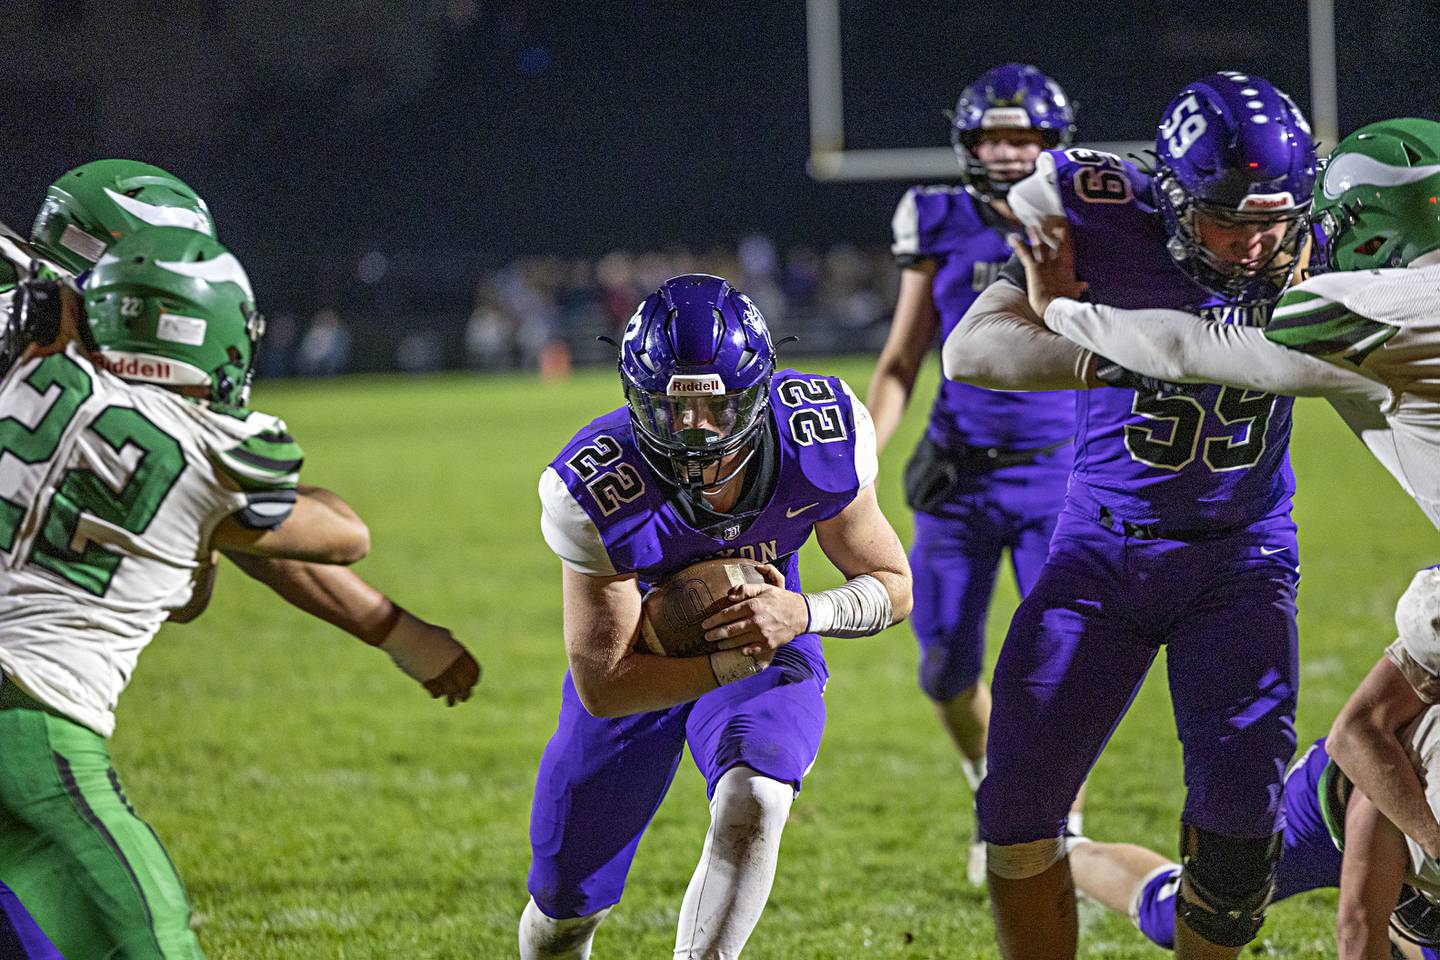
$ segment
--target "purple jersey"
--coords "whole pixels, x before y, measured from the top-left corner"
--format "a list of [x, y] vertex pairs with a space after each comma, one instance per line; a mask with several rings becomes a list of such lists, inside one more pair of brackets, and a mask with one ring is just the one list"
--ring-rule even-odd
[[[787, 588], [800, 591], [798, 551], [810, 536], [815, 523], [835, 516], [853, 500], [863, 484], [857, 472], [857, 428], [850, 395], [838, 378], [786, 370], [776, 372], [771, 382], [769, 412], [773, 426], [775, 475], [771, 494], [753, 515], [699, 530], [656, 475], [635, 445], [627, 409], [622, 406], [582, 428], [550, 465], [594, 524], [616, 573], [637, 573], [642, 584], [652, 584], [699, 560], [733, 555], [773, 564], [785, 574]], [[819, 637], [805, 633], [791, 643], [818, 658]]]
[[[901, 268], [929, 259], [938, 264], [933, 283], [933, 298], [940, 319], [942, 344], [981, 291], [993, 281], [1011, 253], [1004, 239], [1005, 222], [961, 187], [913, 187], [905, 194], [895, 212], [893, 251]], [[927, 432], [928, 439], [944, 449], [971, 447], [1019, 450], [1039, 448], [1070, 439], [1075, 428], [1073, 391], [1027, 392], [994, 391], [942, 378], [940, 390], [932, 407]]]
[[[1104, 507], [1120, 519], [1182, 533], [1222, 529], [1251, 523], [1286, 508], [1295, 488], [1288, 457], [1292, 399], [1229, 387], [1196, 385], [1182, 394], [1160, 397], [1115, 388], [1078, 391], [1075, 463], [1070, 497], [1087, 506]], [[1268, 307], [1230, 305], [1207, 293], [1178, 270], [1166, 250], [1167, 236], [1153, 203], [1151, 179], [1128, 162], [1109, 154], [1071, 148], [1043, 153], [1034, 175], [1017, 189], [1024, 195], [1015, 208], [1029, 222], [1059, 207], [1071, 223], [1078, 276], [1088, 283], [1091, 300], [1123, 308], [1172, 308], [1190, 311], [1215, 321], [1261, 325], [1268, 317]]]

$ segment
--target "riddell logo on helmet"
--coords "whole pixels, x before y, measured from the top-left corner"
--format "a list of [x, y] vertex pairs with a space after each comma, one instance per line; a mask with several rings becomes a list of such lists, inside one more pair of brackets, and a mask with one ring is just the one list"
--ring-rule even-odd
[[980, 126], [984, 129], [1009, 128], [1027, 128], [1031, 126], [1029, 115], [1023, 107], [990, 107], [983, 112]]
[[677, 375], [672, 376], [667, 386], [667, 395], [684, 397], [689, 396], [716, 396], [726, 393], [722, 378], [717, 374], [693, 375]]
[[141, 379], [168, 383], [174, 379], [174, 370], [171, 364], [162, 360], [158, 360], [132, 355], [105, 352], [100, 355], [100, 364], [109, 372], [122, 378]]
[[1281, 209], [1289, 209], [1295, 206], [1293, 196], [1289, 191], [1270, 194], [1252, 194], [1243, 198], [1237, 209], [1241, 211], [1247, 211]]

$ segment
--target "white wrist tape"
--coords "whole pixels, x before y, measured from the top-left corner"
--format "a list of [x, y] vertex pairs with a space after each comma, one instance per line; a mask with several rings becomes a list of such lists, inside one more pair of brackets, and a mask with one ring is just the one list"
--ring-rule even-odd
[[379, 645], [403, 672], [422, 683], [436, 678], [449, 668], [464, 651], [464, 647], [445, 629], [428, 623], [402, 610], [395, 625]]
[[890, 627], [892, 620], [892, 607], [888, 591], [874, 576], [862, 575], [849, 580], [839, 587], [813, 594], [802, 594], [809, 610], [809, 622], [806, 630], [830, 637], [856, 637], [872, 635]]
[[740, 647], [715, 652], [709, 655], [709, 662], [718, 686], [722, 686], [761, 672], [768, 665], [768, 661], [762, 662], [742, 653]]

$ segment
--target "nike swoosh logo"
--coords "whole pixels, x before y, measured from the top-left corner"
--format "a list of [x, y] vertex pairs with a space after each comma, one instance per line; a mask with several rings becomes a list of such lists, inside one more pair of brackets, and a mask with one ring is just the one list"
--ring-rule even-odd
[[819, 505], [817, 501], [816, 503], [811, 503], [797, 509], [795, 508], [787, 508], [786, 513], [786, 518], [792, 518], [810, 509]]
[[1285, 546], [1271, 548], [1269, 547], [1260, 547], [1260, 552], [1262, 556], [1271, 556], [1285, 551], [1289, 548]]

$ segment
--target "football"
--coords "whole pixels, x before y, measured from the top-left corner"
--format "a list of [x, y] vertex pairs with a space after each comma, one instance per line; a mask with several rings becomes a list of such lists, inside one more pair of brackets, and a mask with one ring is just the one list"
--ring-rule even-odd
[[647, 592], [642, 603], [640, 642], [642, 649], [651, 654], [676, 657], [700, 656], [714, 651], [705, 641], [701, 624], [721, 599], [736, 585], [767, 583], [756, 561], [737, 558], [720, 558], [700, 561], [684, 568], [667, 578]]

